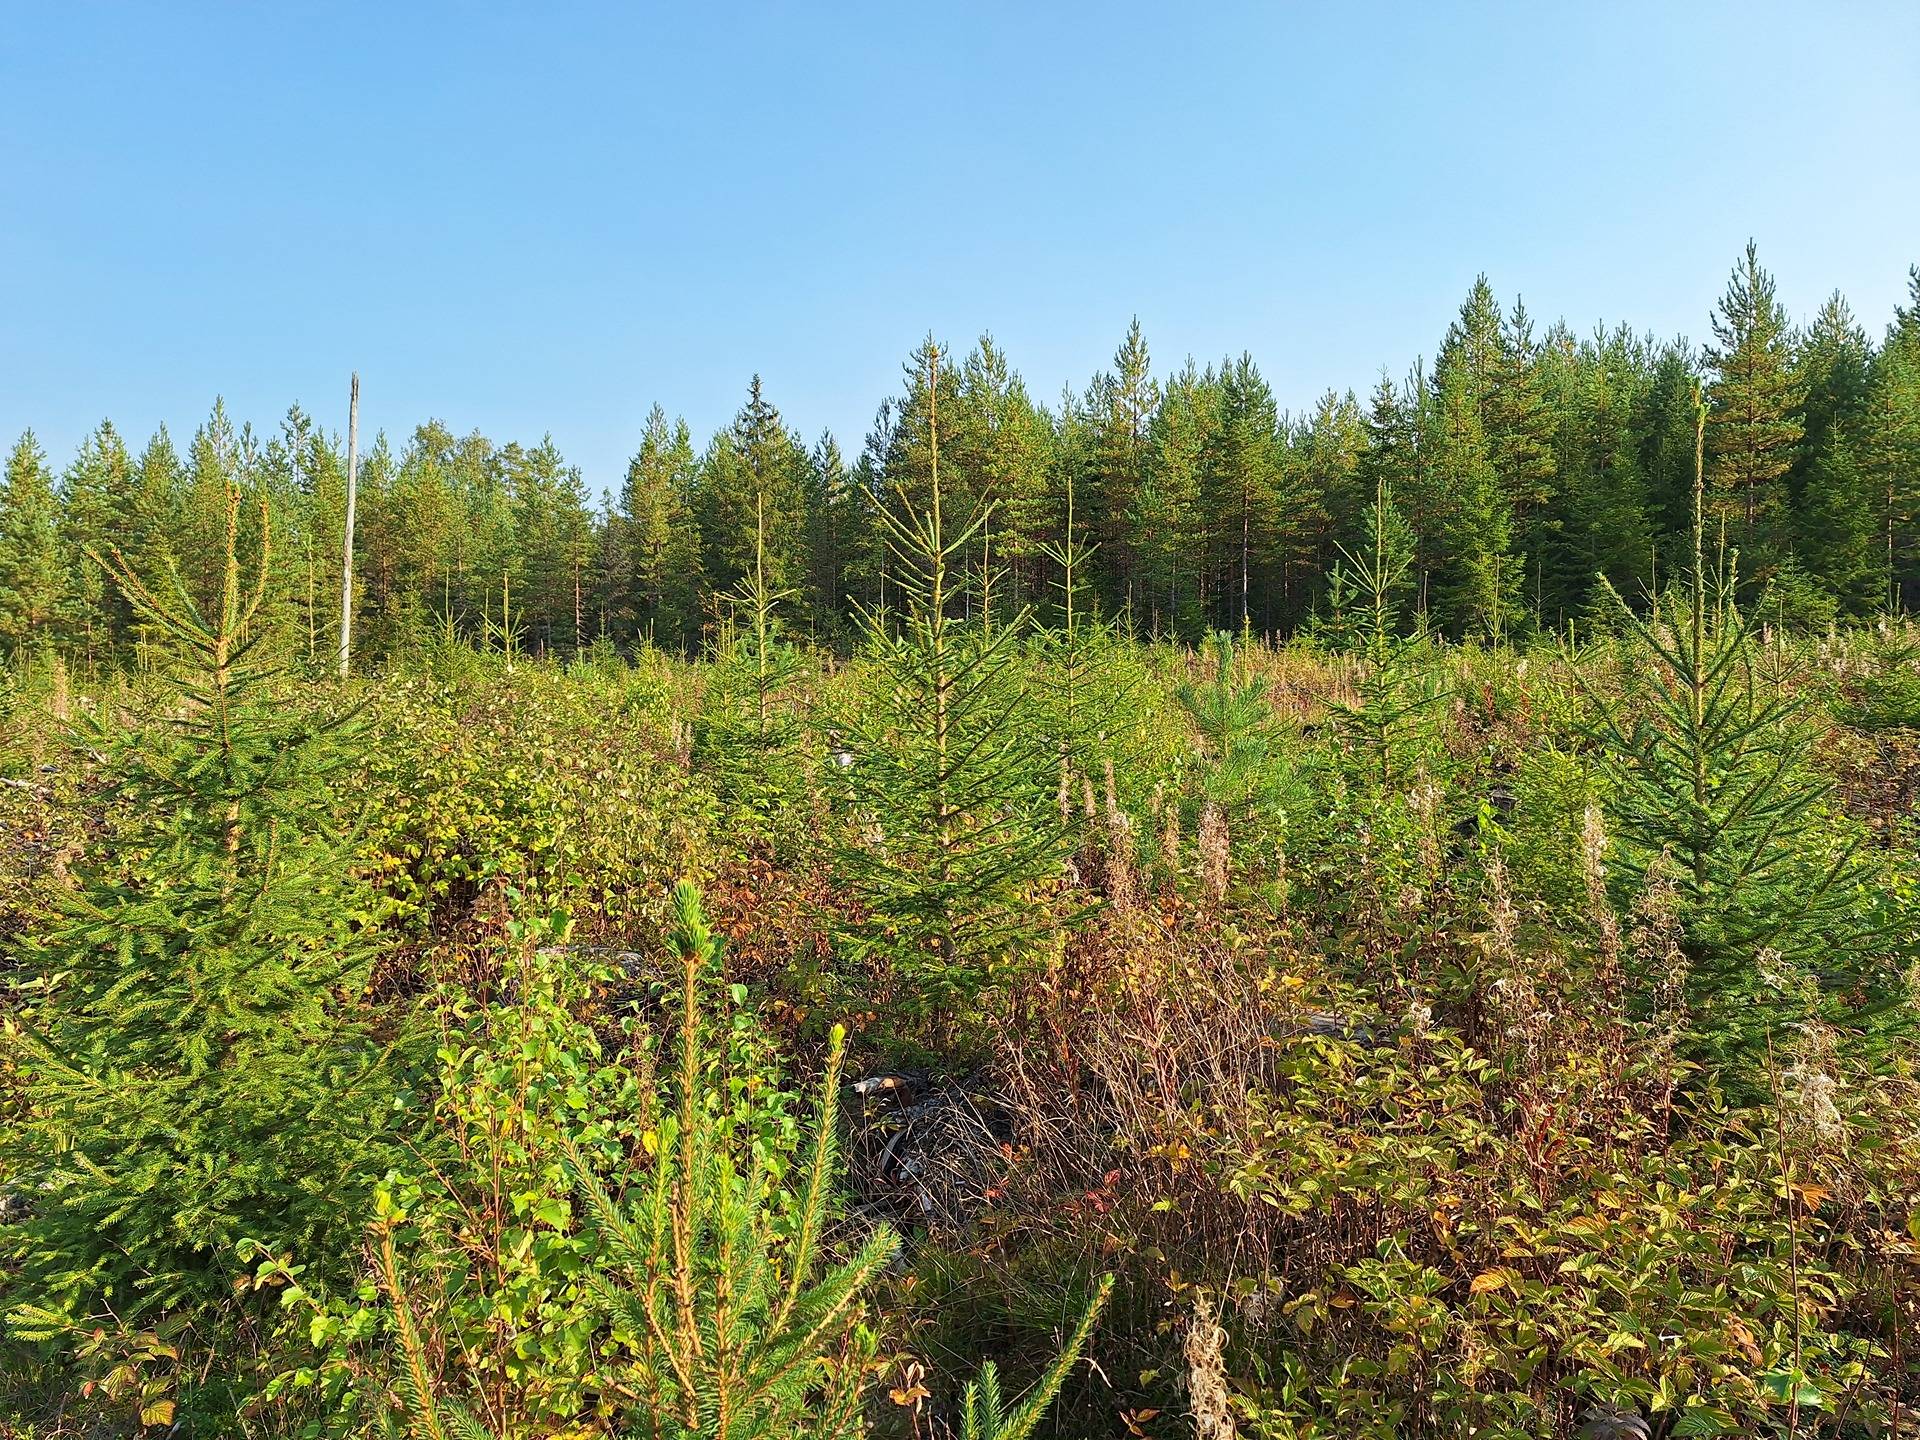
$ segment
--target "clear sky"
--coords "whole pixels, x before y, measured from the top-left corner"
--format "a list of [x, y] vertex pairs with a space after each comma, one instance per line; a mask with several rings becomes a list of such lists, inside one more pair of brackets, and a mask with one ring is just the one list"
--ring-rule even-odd
[[756, 369], [791, 424], [855, 449], [909, 349], [928, 331], [959, 345], [990, 329], [1044, 402], [1101, 367], [1136, 312], [1160, 367], [1250, 349], [1287, 407], [1429, 354], [1477, 270], [1537, 316], [1705, 336], [1708, 311], [1749, 234], [1799, 317], [1837, 286], [1878, 334], [1920, 254], [1920, 3], [1884, 4], [928, 5], [20, 4], [0, 13], [0, 430], [34, 427], [62, 466], [87, 428], [108, 415], [138, 443], [164, 419], [182, 444], [220, 392], [236, 415], [269, 430], [294, 399], [344, 431], [348, 371], [362, 372], [363, 426], [403, 437], [428, 416], [502, 440], [551, 433], [597, 489], [615, 483], [655, 399], [705, 432], [729, 419]]

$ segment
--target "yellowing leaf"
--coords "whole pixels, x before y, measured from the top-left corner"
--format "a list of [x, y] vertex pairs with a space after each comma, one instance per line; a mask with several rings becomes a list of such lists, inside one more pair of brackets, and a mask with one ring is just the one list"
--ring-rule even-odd
[[1471, 1293], [1477, 1295], [1488, 1293], [1501, 1288], [1507, 1284], [1507, 1278], [1504, 1272], [1499, 1270], [1486, 1270], [1475, 1276], [1470, 1285]]
[[140, 1413], [140, 1421], [143, 1426], [171, 1425], [175, 1411], [175, 1402], [170, 1399], [160, 1399], [143, 1406]]

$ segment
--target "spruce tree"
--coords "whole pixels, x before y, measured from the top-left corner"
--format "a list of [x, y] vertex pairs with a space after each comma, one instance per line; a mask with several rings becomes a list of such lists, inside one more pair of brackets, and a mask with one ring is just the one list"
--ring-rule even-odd
[[1750, 240], [1712, 319], [1716, 344], [1705, 357], [1714, 376], [1709, 387], [1708, 496], [1712, 518], [1726, 523], [1728, 542], [1743, 553], [1742, 570], [1755, 580], [1764, 580], [1789, 543], [1787, 476], [1794, 465], [1805, 430], [1801, 414], [1804, 392], [1794, 372], [1791, 335], [1783, 307], [1776, 301], [1774, 278], [1758, 264], [1756, 245]]
[[699, 542], [691, 507], [697, 462], [685, 420], [667, 421], [666, 412], [657, 405], [647, 412], [647, 424], [620, 490], [620, 531], [629, 587], [618, 608], [622, 621], [660, 645], [679, 645], [699, 628]]
[[1547, 404], [1540, 346], [1533, 337], [1531, 318], [1518, 298], [1503, 323], [1493, 384], [1483, 407], [1490, 457], [1511, 520], [1513, 543], [1529, 570], [1520, 587], [1537, 616], [1544, 600], [1546, 559], [1560, 544], [1558, 516], [1558, 455], [1555, 443], [1555, 418]]
[[1857, 428], [1865, 406], [1874, 357], [1873, 345], [1843, 296], [1835, 290], [1797, 342], [1795, 357], [1795, 381], [1803, 397], [1804, 440], [1790, 481], [1794, 504], [1802, 502], [1814, 464], [1833, 445], [1857, 440]]
[[1625, 850], [1619, 874], [1643, 886], [1671, 882], [1679, 892], [1684, 974], [1637, 976], [1641, 1004], [1654, 1007], [1663, 988], [1677, 984], [1685, 999], [1684, 1035], [1696, 1055], [1749, 1075], [1775, 1036], [1808, 1022], [1863, 1022], [1904, 990], [1900, 976], [1868, 933], [1866, 883], [1848, 845], [1823, 828], [1826, 785], [1808, 766], [1812, 738], [1800, 721], [1806, 697], [1763, 671], [1726, 567], [1710, 573], [1705, 556], [1705, 404], [1696, 406], [1696, 476], [1690, 574], [1651, 618], [1621, 614], [1632, 649], [1625, 697], [1600, 696], [1577, 666], [1572, 673], [1593, 700], [1615, 831]]
[[1407, 742], [1419, 720], [1441, 697], [1430, 675], [1418, 662], [1418, 651], [1427, 638], [1423, 622], [1417, 618], [1410, 635], [1401, 634], [1401, 614], [1413, 561], [1414, 537], [1395, 504], [1390, 487], [1382, 477], [1355, 547], [1340, 547], [1342, 574], [1350, 581], [1350, 614], [1335, 617], [1337, 625], [1364, 659], [1353, 702], [1335, 702], [1330, 715], [1342, 739], [1356, 781], [1381, 793], [1404, 781], [1418, 758]]
[[776, 837], [800, 790], [790, 762], [799, 721], [785, 694], [802, 666], [797, 649], [788, 639], [780, 609], [793, 599], [793, 591], [775, 589], [769, 568], [764, 513], [756, 515], [755, 551], [751, 567], [734, 588], [716, 599], [716, 625], [706, 689], [692, 747], [693, 762], [710, 777], [720, 798], [732, 808], [730, 822], [750, 837]]
[[1641, 470], [1647, 485], [1650, 523], [1663, 570], [1677, 575], [1686, 569], [1691, 515], [1695, 425], [1694, 404], [1701, 377], [1696, 373], [1695, 354], [1685, 341], [1677, 340], [1664, 344], [1655, 360], [1647, 388], [1635, 408], [1634, 424]]
[[[107, 1317], [135, 1326], [162, 1315], [208, 1320], [230, 1295], [238, 1242], [249, 1237], [337, 1269], [356, 1249], [360, 1195], [385, 1166], [381, 1144], [395, 1108], [383, 1056], [358, 1018], [371, 947], [359, 923], [371, 904], [352, 872], [351, 840], [338, 820], [333, 786], [354, 757], [347, 720], [275, 693], [259, 627], [269, 568], [264, 512], [255, 523], [263, 542], [244, 558], [240, 491], [229, 485], [218, 562], [222, 577], [212, 610], [150, 587], [117, 557], [108, 561], [131, 603], [169, 647], [172, 703], [152, 718], [123, 722], [103, 708], [80, 739], [101, 756], [112, 841], [88, 849], [63, 916], [27, 945], [33, 1003], [22, 1017], [18, 1061], [29, 1117], [9, 1136], [9, 1164], [20, 1187], [40, 1198], [29, 1221], [0, 1231], [17, 1278], [17, 1332], [48, 1336]], [[211, 1349], [182, 1363], [218, 1371], [223, 1356], [216, 1333], [198, 1335]]]
[[1591, 614], [1596, 578], [1603, 577], [1617, 592], [1638, 599], [1653, 581], [1655, 544], [1637, 420], [1649, 381], [1646, 346], [1623, 329], [1599, 333], [1576, 348], [1556, 349], [1551, 382], [1560, 425], [1556, 528], [1548, 554], [1535, 561], [1537, 576], [1544, 560], [1546, 609], [1543, 619], [1558, 629], [1570, 616]]
[[1361, 510], [1359, 473], [1369, 434], [1356, 397], [1351, 391], [1341, 394], [1329, 390], [1322, 395], [1310, 416], [1295, 427], [1281, 500], [1285, 515], [1279, 546], [1284, 617], [1289, 627], [1299, 623], [1310, 611], [1320, 588], [1320, 579], [1337, 560], [1339, 528]]
[[980, 1000], [1037, 950], [1036, 904], [1059, 873], [1061, 850], [1046, 783], [1052, 761], [1036, 744], [1025, 714], [1029, 702], [1016, 670], [1023, 617], [993, 627], [957, 616], [976, 580], [955, 563], [984, 524], [984, 511], [957, 525], [948, 517], [941, 468], [939, 350], [930, 341], [923, 349], [929, 489], [925, 509], [886, 516], [893, 557], [890, 611], [865, 610], [863, 654], [877, 681], [839, 723], [850, 762], [842, 773], [857, 831], [840, 850], [838, 867], [866, 914], [844, 928], [842, 939], [853, 956], [884, 961], [902, 988], [902, 1005], [946, 1039], [977, 1038]]
[[857, 567], [859, 548], [858, 532], [865, 519], [856, 477], [849, 470], [835, 437], [824, 431], [809, 456], [806, 504], [807, 532], [806, 609], [815, 618], [816, 633], [836, 637], [842, 629], [850, 577]]
[[990, 335], [983, 335], [961, 367], [949, 431], [950, 473], [971, 477], [976, 494], [961, 497], [963, 503], [993, 507], [976, 553], [965, 557], [969, 568], [995, 564], [1006, 576], [1005, 603], [1017, 611], [1041, 590], [1043, 557], [1040, 548], [1047, 535], [1046, 483], [1052, 437], [1047, 418], [1030, 399], [1024, 383]]
[[46, 457], [30, 429], [20, 437], [9, 456], [0, 497], [0, 640], [14, 660], [52, 651], [58, 638], [57, 628], [69, 593], [68, 577], [61, 562], [58, 505]]
[[61, 550], [69, 608], [68, 627], [74, 646], [91, 661], [113, 660], [131, 627], [129, 610], [100, 567], [89, 558], [89, 552], [104, 553], [130, 539], [128, 523], [134, 485], [133, 462], [111, 421], [103, 421], [86, 439], [62, 480]]
[[1490, 456], [1468, 371], [1455, 364], [1440, 375], [1431, 439], [1433, 484], [1445, 507], [1442, 534], [1445, 547], [1438, 610], [1454, 633], [1499, 641], [1514, 618], [1521, 566], [1511, 552], [1511, 517]]

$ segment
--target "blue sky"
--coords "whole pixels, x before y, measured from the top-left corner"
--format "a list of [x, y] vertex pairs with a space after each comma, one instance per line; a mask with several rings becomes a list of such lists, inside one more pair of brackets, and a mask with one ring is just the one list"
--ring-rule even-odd
[[294, 399], [343, 430], [348, 371], [362, 372], [364, 425], [400, 438], [429, 415], [506, 440], [551, 433], [597, 489], [615, 482], [655, 399], [705, 432], [729, 418], [756, 369], [788, 419], [810, 437], [831, 426], [851, 453], [922, 334], [963, 345], [990, 329], [1042, 400], [1087, 380], [1138, 313], [1159, 367], [1251, 349], [1287, 407], [1429, 354], [1477, 270], [1536, 314], [1698, 336], [1749, 234], [1797, 316], [1838, 286], [1877, 333], [1920, 255], [1920, 4], [1144, 5], [91, 5], [12, 6], [0, 41], [0, 434], [33, 425], [60, 464], [103, 414], [140, 441], [163, 419], [182, 442], [220, 392], [236, 415], [269, 429]]

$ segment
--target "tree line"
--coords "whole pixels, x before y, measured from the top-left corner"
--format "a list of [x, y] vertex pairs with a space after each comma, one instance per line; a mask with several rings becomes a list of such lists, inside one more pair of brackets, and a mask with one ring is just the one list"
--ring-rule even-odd
[[[601, 642], [695, 647], [758, 562], [791, 630], [840, 644], [859, 608], [884, 611], [903, 583], [886, 524], [928, 494], [936, 413], [943, 491], [954, 513], [985, 516], [956, 561], [979, 578], [964, 602], [998, 612], [1058, 604], [1063, 545], [1085, 551], [1083, 602], [1145, 634], [1191, 638], [1216, 628], [1287, 636], [1320, 620], [1342, 597], [1342, 557], [1384, 492], [1406, 546], [1407, 611], [1453, 637], [1497, 638], [1577, 625], [1600, 607], [1603, 579], [1628, 598], [1652, 594], [1681, 569], [1688, 544], [1696, 394], [1707, 400], [1707, 520], [1714, 543], [1737, 555], [1742, 591], [1792, 622], [1871, 616], [1920, 596], [1920, 277], [1877, 339], [1837, 291], [1805, 324], [1790, 321], [1751, 242], [1734, 266], [1704, 345], [1602, 326], [1580, 336], [1561, 321], [1539, 330], [1520, 300], [1504, 305], [1484, 276], [1476, 279], [1433, 357], [1358, 394], [1329, 390], [1307, 411], [1284, 412], [1250, 354], [1156, 372], [1138, 321], [1089, 384], [1041, 404], [989, 335], [956, 363], [930, 337], [906, 360], [901, 392], [884, 400], [857, 456], [826, 434], [808, 444], [754, 378], [734, 420], [698, 447], [688, 424], [654, 405], [618, 492], [596, 496], [548, 435], [533, 447], [425, 422], [399, 447], [380, 434], [359, 465], [356, 634], [376, 661], [447, 633], [565, 654]], [[151, 584], [176, 571], [189, 597], [213, 605], [229, 483], [254, 496], [273, 536], [269, 609], [284, 632], [316, 658], [333, 645], [347, 468], [342, 442], [297, 405], [265, 436], [216, 404], [182, 453], [163, 426], [138, 452], [105, 420], [58, 475], [30, 430], [11, 449], [0, 496], [0, 647], [13, 659], [55, 652], [103, 665], [136, 659], [147, 636], [98, 563], [114, 555]]]

